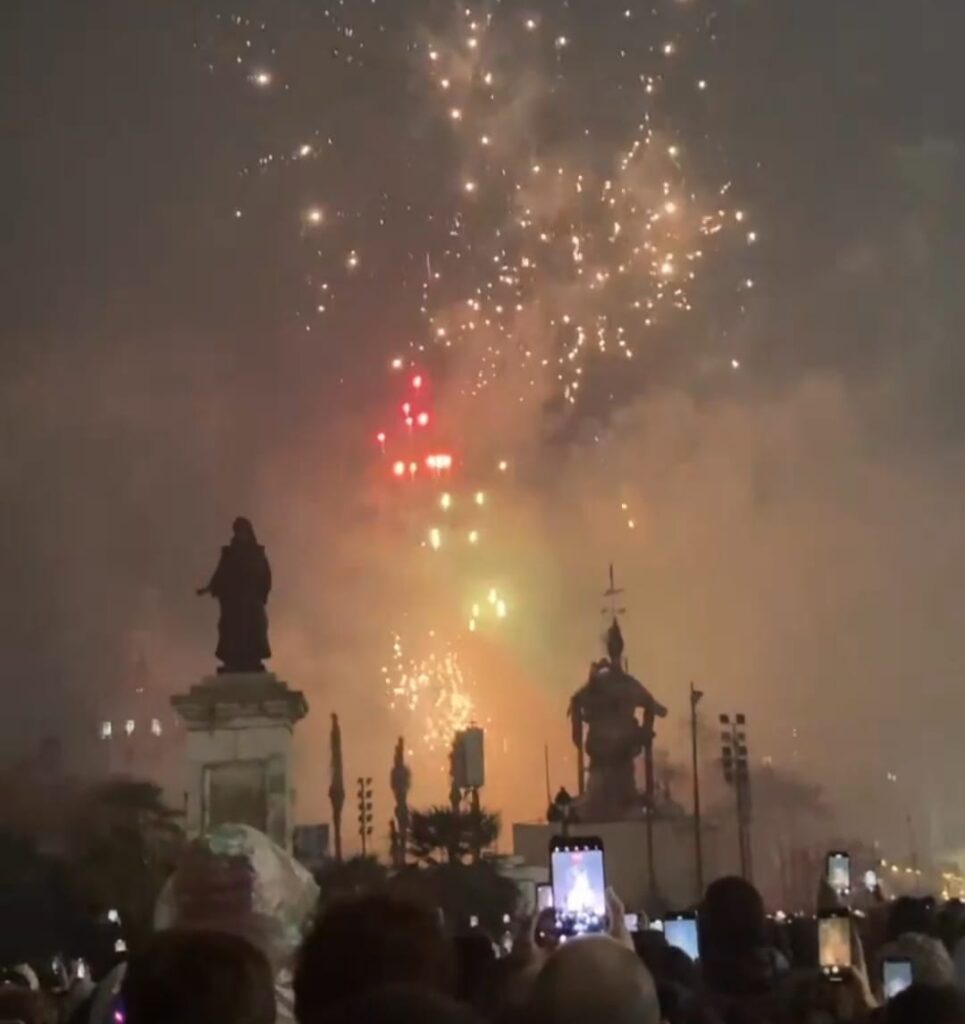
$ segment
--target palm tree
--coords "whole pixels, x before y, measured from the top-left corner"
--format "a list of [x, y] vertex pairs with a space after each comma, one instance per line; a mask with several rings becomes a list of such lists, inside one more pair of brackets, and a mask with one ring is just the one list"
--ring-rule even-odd
[[408, 850], [418, 863], [429, 865], [462, 863], [476, 851], [481, 851], [493, 845], [498, 838], [501, 827], [499, 815], [482, 810], [454, 810], [449, 807], [435, 806], [424, 812], [415, 811], [411, 813], [408, 836]]

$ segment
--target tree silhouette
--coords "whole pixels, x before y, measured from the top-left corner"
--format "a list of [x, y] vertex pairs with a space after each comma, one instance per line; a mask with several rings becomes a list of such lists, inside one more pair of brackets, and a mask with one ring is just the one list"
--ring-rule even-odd
[[393, 891], [439, 907], [443, 912], [448, 928], [457, 933], [468, 928], [472, 917], [478, 918], [480, 925], [495, 937], [502, 926], [503, 915], [512, 913], [518, 900], [518, 891], [515, 883], [500, 873], [498, 862], [490, 860], [472, 864], [448, 863], [418, 867], [411, 865], [394, 876], [390, 883]]
[[323, 906], [332, 901], [384, 889], [388, 881], [388, 871], [374, 855], [352, 857], [342, 862], [331, 861], [315, 875], [320, 890], [319, 905]]
[[429, 865], [462, 863], [473, 854], [474, 850], [484, 850], [492, 846], [498, 838], [501, 827], [499, 815], [483, 810], [454, 810], [450, 807], [436, 806], [424, 812], [412, 811], [409, 825], [408, 844], [409, 853], [418, 863]]
[[125, 935], [129, 944], [139, 942], [150, 932], [156, 900], [161, 887], [174, 868], [183, 843], [183, 833], [178, 821], [180, 814], [165, 805], [160, 787], [152, 783], [129, 780], [112, 780], [93, 786], [80, 800], [71, 819], [66, 838], [67, 858], [78, 896], [90, 910], [101, 914], [112, 908], [119, 910]]

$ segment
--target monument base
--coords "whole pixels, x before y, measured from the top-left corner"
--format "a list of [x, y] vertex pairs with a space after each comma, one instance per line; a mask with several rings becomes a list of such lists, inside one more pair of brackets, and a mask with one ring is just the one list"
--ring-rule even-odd
[[189, 835], [197, 835], [223, 823], [247, 824], [267, 834], [277, 844], [290, 851], [293, 831], [292, 741], [294, 724], [307, 714], [308, 706], [302, 693], [292, 690], [271, 672], [221, 673], [206, 678], [185, 694], [172, 697], [172, 705], [184, 723], [187, 735], [187, 774], [185, 794], [185, 828]]
[[[631, 912], [646, 911], [653, 914], [669, 909], [685, 910], [697, 901], [697, 892], [693, 820], [687, 817], [668, 819], [658, 819], [653, 822], [654, 859], [657, 888], [655, 896], [651, 893], [650, 874], [647, 858], [646, 823], [638, 821], [570, 825], [568, 832], [573, 836], [588, 835], [599, 836], [604, 842], [606, 879]], [[561, 833], [560, 825], [543, 823], [515, 823], [513, 827], [513, 853], [531, 866], [549, 868], [549, 843], [551, 837]], [[716, 846], [716, 828], [707, 825], [702, 831], [704, 852], [704, 879], [712, 879], [718, 874], [712, 856]]]

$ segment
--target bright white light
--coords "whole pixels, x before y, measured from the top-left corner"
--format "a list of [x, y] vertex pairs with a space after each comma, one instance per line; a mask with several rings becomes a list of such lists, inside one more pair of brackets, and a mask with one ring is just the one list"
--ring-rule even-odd
[[441, 533], [438, 528], [431, 528], [429, 531], [429, 543], [433, 550], [439, 550], [442, 542]]

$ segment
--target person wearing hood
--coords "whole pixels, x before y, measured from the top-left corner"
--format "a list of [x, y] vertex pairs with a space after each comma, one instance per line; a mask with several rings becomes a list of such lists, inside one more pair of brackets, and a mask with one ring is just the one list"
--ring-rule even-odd
[[750, 883], [739, 877], [725, 877], [717, 880], [708, 887], [698, 913], [698, 930], [702, 980], [708, 1002], [727, 1020], [766, 1020], [774, 1003], [778, 986], [789, 969], [787, 961], [779, 951], [768, 944], [766, 916], [762, 897]]

